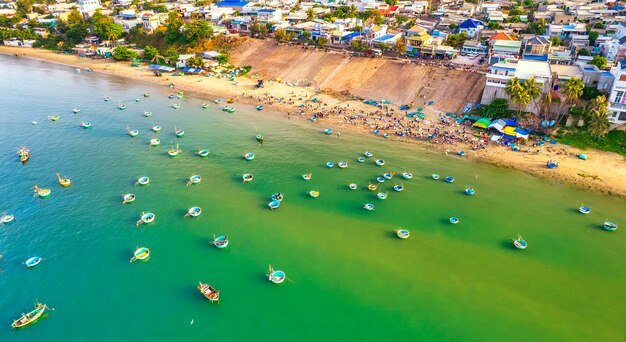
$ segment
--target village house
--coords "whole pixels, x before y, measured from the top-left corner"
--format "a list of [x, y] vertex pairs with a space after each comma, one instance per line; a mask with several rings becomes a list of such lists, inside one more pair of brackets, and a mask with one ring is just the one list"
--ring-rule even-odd
[[476, 37], [476, 35], [480, 33], [481, 29], [482, 31], [486, 25], [483, 22], [470, 18], [459, 24], [459, 33], [465, 33], [468, 37], [472, 39]]
[[615, 78], [615, 79], [608, 98], [609, 104], [608, 108], [609, 112], [608, 116], [610, 121], [613, 123], [617, 123], [621, 124], [626, 123], [626, 61], [623, 60], [618, 62], [617, 66], [611, 71]]

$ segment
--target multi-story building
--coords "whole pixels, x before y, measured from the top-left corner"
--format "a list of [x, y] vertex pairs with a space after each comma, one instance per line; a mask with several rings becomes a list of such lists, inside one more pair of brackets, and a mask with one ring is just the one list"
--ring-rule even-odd
[[612, 69], [612, 72], [615, 78], [610, 93], [608, 100], [609, 102], [609, 120], [613, 123], [626, 123], [626, 60], [623, 60], [618, 63], [617, 67]]

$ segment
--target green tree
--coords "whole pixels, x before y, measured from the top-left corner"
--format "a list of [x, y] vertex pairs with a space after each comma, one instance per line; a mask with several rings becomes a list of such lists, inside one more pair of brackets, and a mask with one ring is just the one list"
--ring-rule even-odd
[[561, 44], [561, 40], [560, 37], [556, 36], [552, 37], [549, 38], [549, 39], [551, 42], [553, 46], [559, 46]]
[[186, 63], [185, 63], [187, 67], [196, 68], [203, 68], [205, 63], [203, 59], [200, 57], [191, 57], [187, 59]]
[[514, 16], [523, 15], [524, 13], [525, 12], [521, 9], [516, 7], [512, 9], [511, 9], [509, 13], [509, 16]]
[[502, 27], [498, 22], [494, 21], [490, 21], [488, 24], [488, 27], [493, 30], [497, 29], [501, 29]]
[[329, 42], [328, 38], [327, 38], [323, 36], [319, 36], [316, 40], [316, 45], [320, 48], [325, 48], [326, 46]]
[[598, 139], [604, 137], [608, 128], [610, 127], [610, 123], [608, 119], [608, 112], [607, 101], [605, 96], [601, 95], [594, 100], [594, 104], [590, 114], [591, 114], [588, 125], [588, 131], [594, 138]]
[[173, 11], [168, 14], [168, 18], [166, 28], [165, 37], [166, 43], [173, 44], [180, 41], [181, 37], [181, 30], [184, 24], [184, 22], [180, 19], [180, 15], [177, 11]]
[[168, 62], [169, 60], [169, 64], [175, 64], [178, 59], [179, 55], [179, 54], [174, 48], [170, 48], [163, 52], [163, 56]]
[[144, 48], [144, 53], [143, 57], [145, 61], [146, 60], [150, 61], [154, 60], [157, 55], [159, 54], [157, 49], [156, 48], [149, 45], [146, 45]]
[[73, 9], [68, 15], [67, 19], [67, 23], [68, 27], [72, 28], [78, 26], [84, 26], [86, 29], [86, 23], [82, 15], [75, 9]]
[[540, 111], [541, 109], [540, 115], [542, 111], [543, 113], [543, 117], [548, 119], [549, 115], [550, 109], [555, 99], [555, 98], [554, 94], [550, 91], [546, 92], [546, 93], [542, 94], [540, 102], [541, 106]]
[[583, 94], [584, 84], [581, 78], [574, 77], [576, 78], [571, 78], [565, 82], [563, 89], [563, 93], [570, 104], [576, 102], [581, 96]]
[[32, 12], [32, 4], [33, 4], [31, 0], [17, 0], [15, 3], [16, 8], [16, 12], [22, 17], [24, 17], [28, 15], [28, 14]]
[[279, 43], [282, 42], [288, 41], [289, 39], [289, 35], [285, 29], [281, 28], [278, 28], [274, 33], [275, 40]]
[[461, 48], [466, 40], [468, 38], [466, 33], [464, 32], [459, 33], [461, 34], [451, 34], [447, 36], [446, 40], [446, 44], [457, 48]]
[[217, 60], [220, 65], [228, 64], [229, 62], [229, 55], [221, 54], [223, 55], [218, 55], [216, 58], [215, 56], [216, 62]]
[[107, 40], [116, 40], [120, 38], [124, 31], [122, 26], [118, 24], [114, 23], [113, 19], [109, 16], [103, 15], [99, 9], [92, 15], [91, 21], [94, 31], [100, 39]]
[[604, 57], [600, 55], [596, 55], [594, 56], [593, 56], [592, 60], [587, 63], [590, 64], [597, 66], [599, 69], [603, 69], [608, 64], [608, 60]]
[[88, 32], [87, 31], [86, 27], [82, 25], [78, 25], [74, 27], [73, 27], [66, 31], [66, 33], [65, 33], [67, 45], [71, 46], [70, 47], [82, 42], [82, 41], [86, 36]]
[[261, 38], [261, 39], [266, 37], [269, 31], [269, 30], [266, 25], [260, 23], [255, 21], [250, 27], [251, 36]]
[[384, 54], [386, 54], [391, 48], [388, 44], [381, 42], [380, 41], [377, 45], [377, 46], [381, 51]]
[[505, 92], [510, 98], [512, 103], [517, 105], [518, 109], [518, 117], [521, 113], [522, 109], [528, 105], [532, 99], [526, 90], [522, 82], [516, 77], [514, 77], [507, 82], [505, 86]]
[[531, 99], [538, 111], [539, 111], [539, 105], [537, 101], [540, 97], [542, 93], [542, 88], [540, 84], [536, 82], [535, 78], [534, 77], [530, 77], [523, 82], [523, 86], [525, 91]]
[[395, 16], [395, 19], [398, 25], [401, 25], [409, 20], [409, 18], [407, 16], [398, 14], [398, 15]]
[[535, 20], [529, 23], [527, 27], [528, 34], [529, 33], [535, 34], [537, 35], [541, 35], [545, 34], [547, 26], [546, 20], [542, 19], [538, 19], [540, 20]]
[[311, 6], [306, 12], [307, 18], [307, 20], [313, 20], [316, 16], [315, 12]]
[[213, 37], [213, 31], [210, 25], [206, 21], [202, 20], [194, 20], [184, 26], [184, 30], [183, 34], [185, 41], [185, 43], [193, 46], [197, 46], [201, 41]]
[[482, 115], [494, 119], [501, 118], [509, 116], [509, 104], [507, 99], [501, 98], [494, 98], [491, 103], [486, 106], [482, 107]]
[[595, 31], [590, 31], [592, 32], [589, 32], [588, 36], [590, 43], [591, 46], [595, 45], [595, 43], [598, 37], [599, 37], [599, 33]]
[[399, 56], [400, 56], [406, 53], [407, 43], [407, 39], [403, 36], [396, 40], [396, 42], [394, 44], [393, 49], [395, 53]]
[[399, 0], [384, 0], [389, 6], [393, 6], [397, 5], [398, 1]]
[[579, 56], [590, 56], [590, 53], [584, 48], [583, 48], [579, 50], [578, 53]]
[[127, 61], [131, 60], [136, 57], [137, 57], [137, 53], [136, 51], [125, 46], [119, 46], [115, 48], [114, 48], [112, 52], [113, 56], [114, 59]]

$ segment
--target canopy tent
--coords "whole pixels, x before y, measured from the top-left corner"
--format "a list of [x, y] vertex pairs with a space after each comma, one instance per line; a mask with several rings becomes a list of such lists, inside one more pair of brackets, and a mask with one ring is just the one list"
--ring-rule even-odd
[[493, 128], [498, 131], [502, 133], [505, 126], [507, 126], [506, 123], [506, 121], [502, 119], [499, 119], [494, 121], [487, 127], [489, 128]]
[[186, 67], [181, 69], [183, 70], [181, 71], [188, 73], [200, 73], [204, 70], [202, 69]]
[[463, 120], [468, 120], [472, 122], [478, 121], [481, 118], [479, 117], [467, 115], [466, 114], [463, 118]]
[[147, 68], [152, 69], [159, 70], [167, 72], [170, 72], [175, 70], [175, 68], [166, 66], [162, 66], [157, 64], [152, 64]]
[[490, 141], [494, 141], [495, 142], [501, 139], [503, 137], [499, 135], [493, 135], [490, 139]]
[[503, 139], [510, 140], [515, 140], [516, 138], [516, 136], [514, 135], [503, 134], [502, 137]]
[[526, 130], [519, 128], [517, 128], [514, 130], [516, 134], [517, 139], [518, 138], [519, 138], [527, 140], [530, 132], [526, 131]]
[[507, 126], [517, 127], [517, 118], [512, 118], [514, 119], [506, 119], [505, 121]]
[[473, 124], [473, 127], [476, 127], [486, 129], [491, 123], [491, 121], [487, 118], [481, 118]]

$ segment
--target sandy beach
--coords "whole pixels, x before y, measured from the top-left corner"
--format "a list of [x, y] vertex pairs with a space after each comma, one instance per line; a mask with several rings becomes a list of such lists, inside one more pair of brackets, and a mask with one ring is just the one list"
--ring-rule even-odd
[[[441, 113], [434, 105], [425, 108], [426, 119], [415, 124], [399, 108], [382, 110], [365, 104], [361, 101], [318, 91], [310, 87], [292, 86], [284, 83], [267, 81], [262, 89], [255, 89], [256, 79], [252, 77], [239, 77], [232, 81], [227, 78], [196, 76], [173, 77], [169, 76], [155, 77], [151, 71], [144, 66], [140, 68], [130, 67], [130, 63], [107, 60], [94, 60], [45, 50], [0, 46], [0, 54], [17, 55], [57, 63], [165, 86], [174, 82], [175, 89], [195, 94], [200, 97], [210, 96], [206, 101], [211, 101], [217, 98], [232, 98], [236, 102], [243, 102], [257, 105], [261, 104], [266, 108], [300, 120], [307, 120], [315, 114], [318, 118], [316, 124], [321, 128], [330, 127], [341, 134], [362, 133], [373, 134], [374, 129], [389, 133], [389, 140], [412, 143], [421, 148], [435, 149], [447, 154], [451, 158], [472, 158], [513, 169], [626, 198], [626, 166], [624, 157], [614, 153], [591, 150], [582, 151], [562, 144], [538, 146], [522, 145], [519, 152], [513, 152], [510, 148], [480, 141], [468, 125], [454, 123], [450, 120], [439, 121]], [[557, 160], [559, 167], [551, 170], [546, 167], [547, 160]], [[399, 128], [407, 128], [412, 134], [405, 136], [395, 135]], [[576, 156], [581, 153], [588, 155], [588, 160], [581, 160]], [[467, 153], [464, 157], [456, 155], [461, 149]], [[425, 139], [429, 134], [435, 134], [435, 139]], [[310, 101], [315, 96], [316, 102]], [[385, 95], [381, 88], [381, 96]]]

